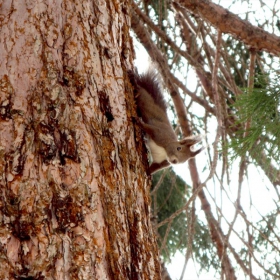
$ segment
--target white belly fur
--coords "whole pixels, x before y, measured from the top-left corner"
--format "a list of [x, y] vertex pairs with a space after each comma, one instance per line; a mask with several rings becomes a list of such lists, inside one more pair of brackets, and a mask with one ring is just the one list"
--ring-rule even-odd
[[147, 145], [149, 149], [152, 156], [153, 162], [160, 163], [163, 161], [167, 159], [167, 155], [166, 151], [163, 147], [159, 146], [151, 139], [147, 139]]

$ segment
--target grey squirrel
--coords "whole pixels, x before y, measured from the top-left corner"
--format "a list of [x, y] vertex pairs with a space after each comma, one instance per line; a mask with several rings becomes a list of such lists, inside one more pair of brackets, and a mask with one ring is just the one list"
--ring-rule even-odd
[[201, 136], [193, 136], [187, 137], [181, 140], [178, 140], [169, 120], [167, 114], [167, 106], [162, 92], [162, 88], [159, 76], [155, 70], [149, 70], [141, 75], [136, 72], [129, 73], [131, 80], [136, 92], [135, 97], [139, 115], [142, 119], [138, 119], [138, 123], [146, 134], [146, 143], [153, 159], [148, 171], [151, 174], [159, 170], [167, 167], [171, 164], [183, 163], [189, 159], [195, 157], [203, 148], [196, 151], [192, 151], [192, 146], [199, 142], [201, 142], [202, 138]]

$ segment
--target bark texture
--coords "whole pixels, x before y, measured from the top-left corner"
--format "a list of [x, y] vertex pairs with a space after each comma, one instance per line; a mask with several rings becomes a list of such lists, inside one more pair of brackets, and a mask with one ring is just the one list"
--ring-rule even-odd
[[131, 115], [134, 111], [134, 98], [126, 73], [132, 66], [132, 46], [129, 34], [129, 1], [91, 0], [85, 1], [14, 1], [4, 0], [0, 6], [0, 213], [0, 279], [160, 279], [160, 268], [156, 243], [149, 218], [149, 206], [150, 202], [147, 178], [138, 175], [145, 174], [140, 151], [143, 147], [139, 132], [134, 131]]

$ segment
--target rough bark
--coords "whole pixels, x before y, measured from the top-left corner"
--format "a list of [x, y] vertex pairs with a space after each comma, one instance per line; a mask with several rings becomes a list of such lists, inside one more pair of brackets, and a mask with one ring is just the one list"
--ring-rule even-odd
[[145, 174], [140, 151], [143, 147], [139, 131], [135, 132], [131, 118], [134, 111], [134, 99], [126, 73], [132, 66], [132, 46], [129, 34], [129, 1], [34, 1], [14, 1], [4, 0], [0, 6], [0, 179], [0, 279], [160, 279], [160, 268], [156, 242], [149, 218], [150, 211], [149, 207], [150, 201], [147, 178], [138, 174]]

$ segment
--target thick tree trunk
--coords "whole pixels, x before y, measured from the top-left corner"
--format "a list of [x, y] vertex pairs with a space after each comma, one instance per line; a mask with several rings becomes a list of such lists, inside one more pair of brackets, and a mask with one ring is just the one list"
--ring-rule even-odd
[[131, 118], [134, 111], [134, 99], [126, 73], [132, 66], [132, 46], [129, 34], [129, 1], [94, 0], [80, 1], [14, 1], [4, 0], [0, 6], [0, 199], [0, 279], [160, 279], [160, 267], [156, 243], [149, 217], [150, 196], [147, 181], [140, 156], [142, 145], [137, 145], [135, 139], [141, 139], [139, 131], [135, 133]]

